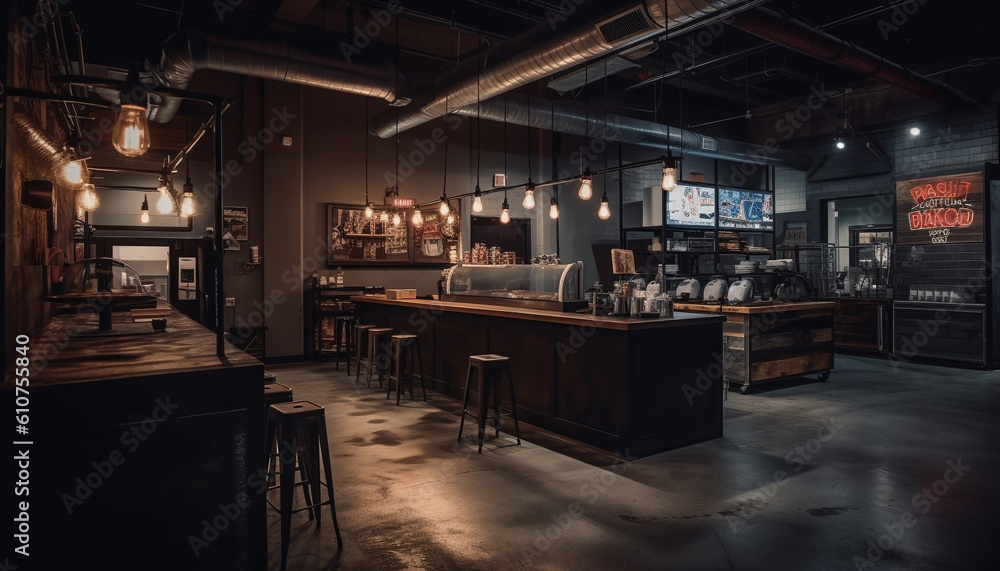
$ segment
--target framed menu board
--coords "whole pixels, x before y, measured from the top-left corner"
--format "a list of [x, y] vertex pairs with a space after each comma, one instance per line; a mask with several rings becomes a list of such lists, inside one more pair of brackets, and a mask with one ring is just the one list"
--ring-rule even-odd
[[423, 220], [422, 226], [412, 228], [412, 262], [420, 264], [453, 264], [461, 261], [461, 242], [460, 213], [457, 204], [454, 204], [448, 216], [442, 216], [438, 205], [420, 209]]
[[379, 216], [384, 209], [376, 209], [375, 215], [371, 218], [364, 217], [364, 206], [335, 204], [327, 204], [327, 258], [328, 266], [353, 265], [405, 264], [411, 261], [409, 247], [409, 234], [410, 216], [409, 211], [398, 211], [401, 220], [398, 226], [392, 224], [391, 212], [389, 221], [382, 221]]
[[896, 240], [898, 244], [940, 244], [984, 241], [983, 175], [980, 171], [900, 181], [896, 182]]

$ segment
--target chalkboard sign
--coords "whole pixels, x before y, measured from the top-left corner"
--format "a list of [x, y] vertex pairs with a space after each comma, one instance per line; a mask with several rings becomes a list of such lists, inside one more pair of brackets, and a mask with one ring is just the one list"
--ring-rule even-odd
[[897, 232], [896, 239], [898, 244], [937, 244], [984, 241], [983, 178], [982, 171], [898, 181], [896, 187]]

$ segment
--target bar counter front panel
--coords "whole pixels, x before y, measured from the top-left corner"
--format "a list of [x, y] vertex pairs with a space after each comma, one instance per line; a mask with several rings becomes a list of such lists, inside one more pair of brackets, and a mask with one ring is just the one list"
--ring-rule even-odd
[[[722, 436], [722, 397], [721, 378], [699, 394], [685, 392], [685, 386], [697, 391], [700, 372], [710, 377], [711, 365], [721, 363], [720, 346], [723, 317], [678, 312], [674, 318], [642, 319], [615, 318], [464, 303], [421, 300], [389, 300], [375, 296], [355, 296], [360, 321], [418, 335], [430, 388], [460, 400], [463, 396], [470, 355], [493, 353], [510, 357], [520, 420], [610, 450], [636, 458]], [[505, 406], [509, 406], [509, 396], [502, 390]]]
[[[170, 312], [166, 331], [147, 335], [68, 339], [64, 334], [74, 326], [96, 325], [96, 315], [57, 316], [45, 331], [31, 342], [30, 413], [30, 497], [14, 498], [29, 501], [31, 540], [27, 569], [71, 569], [94, 566], [111, 569], [264, 569], [266, 565], [266, 528], [263, 496], [255, 482], [264, 459], [263, 364], [228, 344], [225, 359], [216, 357], [214, 334], [174, 309]], [[5, 402], [14, 400], [13, 377], [0, 386]]]

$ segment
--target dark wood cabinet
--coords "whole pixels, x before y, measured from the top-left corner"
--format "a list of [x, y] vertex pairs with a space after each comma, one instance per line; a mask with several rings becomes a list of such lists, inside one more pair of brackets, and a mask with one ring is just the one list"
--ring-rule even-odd
[[847, 298], [834, 300], [834, 345], [837, 349], [889, 353], [892, 349], [892, 322], [891, 301], [886, 299]]

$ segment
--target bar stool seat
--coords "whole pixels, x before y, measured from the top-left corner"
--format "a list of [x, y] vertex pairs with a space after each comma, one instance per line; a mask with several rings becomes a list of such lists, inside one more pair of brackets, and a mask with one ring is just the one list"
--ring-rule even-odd
[[360, 381], [361, 364], [363, 360], [367, 362], [368, 344], [369, 337], [367, 332], [379, 326], [372, 324], [355, 324], [354, 331], [356, 341], [355, 345], [356, 369], [356, 383]]
[[[309, 510], [310, 519], [315, 518], [317, 528], [321, 527], [321, 506], [330, 505], [339, 550], [344, 547], [336, 514], [335, 502], [324, 408], [310, 401], [293, 401], [269, 406], [267, 435], [269, 462], [273, 460], [280, 463], [279, 484], [268, 489], [280, 489], [280, 508], [267, 499], [270, 506], [281, 513], [281, 569], [285, 569], [290, 536], [292, 513]], [[292, 509], [294, 489], [298, 484], [307, 491], [305, 507]], [[300, 482], [295, 482], [296, 458], [300, 468]], [[322, 486], [326, 488], [328, 500], [320, 501]], [[320, 470], [322, 464], [326, 482], [321, 481]], [[284, 452], [291, 452], [292, 458], [283, 457]], [[275, 444], [280, 452], [275, 453]]]
[[[391, 349], [394, 356], [396, 373], [396, 404], [399, 405], [401, 395], [407, 387], [412, 401], [414, 399], [413, 386], [413, 374], [415, 366], [419, 366], [423, 401], [427, 401], [421, 352], [417, 334], [403, 334], [391, 335]], [[385, 398], [389, 398], [392, 387], [392, 375], [390, 375]]]
[[339, 315], [334, 318], [335, 324], [334, 345], [336, 349], [336, 353], [335, 370], [339, 371], [339, 366], [341, 358], [341, 345], [344, 344], [344, 351], [347, 363], [347, 374], [350, 375], [350, 355], [355, 342], [354, 335], [354, 330], [355, 316], [351, 315]]
[[391, 365], [388, 353], [391, 341], [391, 337], [394, 331], [392, 328], [384, 327], [377, 327], [368, 330], [367, 373], [366, 378], [369, 388], [372, 378], [372, 374], [376, 359], [381, 357], [385, 358], [382, 364], [378, 364], [378, 377], [380, 390], [383, 386], [383, 380], [387, 371]]
[[280, 383], [275, 382], [264, 385], [264, 399], [265, 407], [275, 404], [293, 401], [293, 390], [289, 387]]
[[265, 370], [263, 375], [264, 379], [264, 383], [265, 385], [277, 382], [276, 376], [274, 373]]
[[[458, 439], [460, 444], [466, 415], [476, 418], [478, 422], [478, 437], [479, 451], [481, 455], [484, 438], [486, 420], [490, 410], [489, 401], [492, 394], [495, 435], [499, 439], [499, 431], [500, 419], [503, 415], [513, 417], [517, 444], [521, 445], [516, 406], [516, 401], [510, 366], [510, 361], [508, 357], [494, 354], [470, 355], [467, 380], [463, 402], [463, 408]], [[501, 413], [501, 402], [499, 386], [501, 373], [506, 375], [510, 395], [511, 413]], [[476, 413], [468, 412], [469, 391], [472, 386], [474, 371], [476, 375], [476, 387], [478, 398]]]

